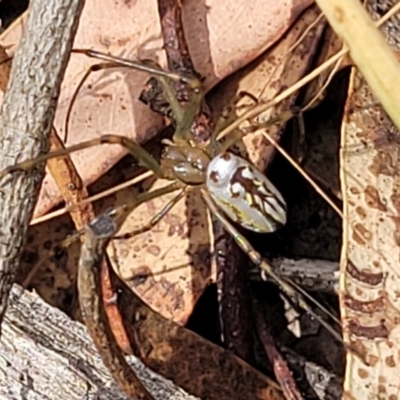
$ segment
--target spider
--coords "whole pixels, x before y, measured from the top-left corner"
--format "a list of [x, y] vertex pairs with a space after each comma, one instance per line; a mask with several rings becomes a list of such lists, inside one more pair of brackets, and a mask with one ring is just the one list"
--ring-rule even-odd
[[[219, 123], [207, 143], [200, 144], [196, 141], [191, 129], [194, 119], [200, 108], [203, 97], [201, 82], [195, 77], [173, 73], [164, 70], [151, 61], [139, 62], [112, 56], [93, 50], [73, 50], [111, 64], [99, 64], [90, 70], [120, 66], [132, 68], [147, 72], [157, 77], [163, 89], [165, 99], [169, 103], [175, 126], [175, 131], [171, 140], [164, 140], [165, 147], [160, 162], [137, 143], [132, 140], [122, 136], [111, 134], [77, 144], [68, 148], [48, 153], [31, 160], [24, 161], [9, 167], [0, 173], [0, 178], [9, 173], [30, 169], [40, 162], [100, 144], [118, 144], [124, 147], [158, 178], [169, 180], [171, 183], [160, 189], [147, 193], [144, 200], [149, 200], [171, 192], [177, 192], [176, 196], [143, 227], [122, 237], [127, 238], [151, 229], [191, 190], [198, 188], [205, 203], [211, 212], [222, 224], [253, 263], [267, 273], [288, 297], [314, 317], [340, 341], [340, 336], [330, 325], [317, 315], [304, 299], [305, 297], [317, 304], [327, 314], [334, 318], [325, 308], [317, 303], [300, 287], [276, 275], [272, 267], [251, 245], [235, 226], [235, 223], [246, 229], [259, 233], [271, 233], [286, 223], [286, 204], [281, 194], [267, 177], [246, 160], [227, 150], [241, 137], [236, 130], [226, 137], [223, 143], [217, 139], [221, 128]], [[188, 85], [192, 93], [187, 105], [183, 108], [178, 101], [171, 85], [171, 81]], [[137, 200], [127, 201], [124, 210], [125, 214], [129, 215], [137, 205]], [[88, 76], [86, 72], [84, 79]]]

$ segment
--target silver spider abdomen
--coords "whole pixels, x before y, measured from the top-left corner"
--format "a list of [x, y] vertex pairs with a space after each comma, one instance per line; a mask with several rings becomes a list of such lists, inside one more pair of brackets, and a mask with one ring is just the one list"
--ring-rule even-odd
[[272, 183], [259, 171], [246, 160], [231, 153], [226, 152], [213, 158], [208, 166], [206, 183], [209, 192], [215, 202], [230, 219], [247, 229], [257, 232], [272, 232], [286, 223], [286, 204], [282, 196]]

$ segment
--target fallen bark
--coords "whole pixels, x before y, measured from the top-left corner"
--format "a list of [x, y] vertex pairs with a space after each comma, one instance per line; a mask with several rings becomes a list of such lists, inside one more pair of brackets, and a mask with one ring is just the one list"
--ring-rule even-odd
[[[127, 400], [128, 398], [116, 385], [104, 366], [82, 324], [72, 320], [62, 312], [48, 305], [36, 295], [23, 290], [15, 285], [10, 294], [9, 306], [4, 318], [2, 338], [0, 345], [0, 399], [59, 400], [67, 399], [72, 400], [93, 399]], [[155, 374], [133, 357], [127, 357], [128, 362], [140, 377], [147, 388], [156, 399], [196, 399], [176, 387], [169, 381]]]

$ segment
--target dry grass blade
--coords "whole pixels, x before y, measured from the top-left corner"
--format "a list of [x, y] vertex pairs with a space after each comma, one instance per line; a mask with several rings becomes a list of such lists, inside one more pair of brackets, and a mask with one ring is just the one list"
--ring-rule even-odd
[[[14, 59], [9, 86], [4, 101], [0, 118], [1, 140], [1, 169], [15, 163], [23, 154], [23, 158], [31, 158], [48, 149], [48, 142], [56, 104], [55, 100], [59, 92], [62, 78], [72, 45], [72, 41], [78, 25], [78, 19], [84, 3], [82, 0], [51, 1], [35, 1], [31, 7], [22, 43]], [[0, 247], [0, 322], [5, 312], [9, 292], [14, 279], [15, 269], [18, 264], [22, 248], [25, 241], [27, 228], [33, 212], [44, 171], [43, 167], [22, 175], [16, 175], [3, 180], [0, 197], [2, 236]]]
[[121, 184], [115, 186], [96, 195], [91, 196], [86, 198], [75, 204], [59, 209], [48, 214], [42, 217], [36, 218], [31, 221], [31, 225], [35, 225], [47, 221], [54, 219], [66, 213], [73, 211], [75, 208], [106, 198], [106, 197], [119, 192], [125, 189], [140, 183], [149, 178], [153, 176], [153, 171], [148, 171], [139, 176], [131, 179]]
[[385, 40], [384, 36], [376, 27], [373, 21], [359, 0], [317, 0], [318, 4], [333, 28], [339, 36], [349, 48], [350, 56], [367, 81], [373, 92], [377, 97], [398, 128], [400, 128], [400, 115], [398, 111], [400, 108], [400, 92], [397, 90], [393, 90], [393, 82], [398, 82], [400, 75], [400, 65], [393, 51]]
[[[83, 185], [79, 175], [70, 157], [58, 157], [47, 161], [46, 166], [56, 182], [58, 187], [67, 206], [73, 205], [87, 198], [88, 194], [87, 189]], [[94, 214], [91, 205], [86, 204], [84, 207], [79, 207], [73, 208], [70, 212], [71, 217], [75, 225], [78, 230], [82, 228], [94, 218]], [[56, 151], [65, 147], [54, 127], [52, 129], [50, 140], [51, 146], [49, 151]]]
[[[277, 95], [271, 100], [256, 106], [243, 114], [233, 123], [228, 127], [220, 131], [217, 139], [222, 139], [234, 129], [238, 128], [242, 124], [248, 120], [253, 119], [270, 108], [278, 104], [310, 82], [331, 66], [337, 63], [341, 58], [347, 54], [348, 49], [344, 48], [318, 67], [301, 79], [297, 81], [297, 83], [286, 89]], [[392, 15], [398, 11], [400, 7], [400, 2], [390, 10], [387, 14], [376, 22], [374, 26], [378, 27], [387, 21]]]

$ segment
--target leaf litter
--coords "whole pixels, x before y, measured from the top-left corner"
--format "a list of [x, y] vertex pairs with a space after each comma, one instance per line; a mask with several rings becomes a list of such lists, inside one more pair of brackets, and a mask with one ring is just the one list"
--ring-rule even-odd
[[[157, 251], [159, 250], [156, 250], [154, 247], [153, 250], [154, 252], [158, 252]], [[152, 210], [150, 211], [155, 211], [153, 210]], [[268, 159], [268, 158], [267, 157], [267, 159]], [[157, 209], [158, 209], [158, 208], [157, 207]], [[146, 220], [146, 222], [147, 222], [147, 221]]]

